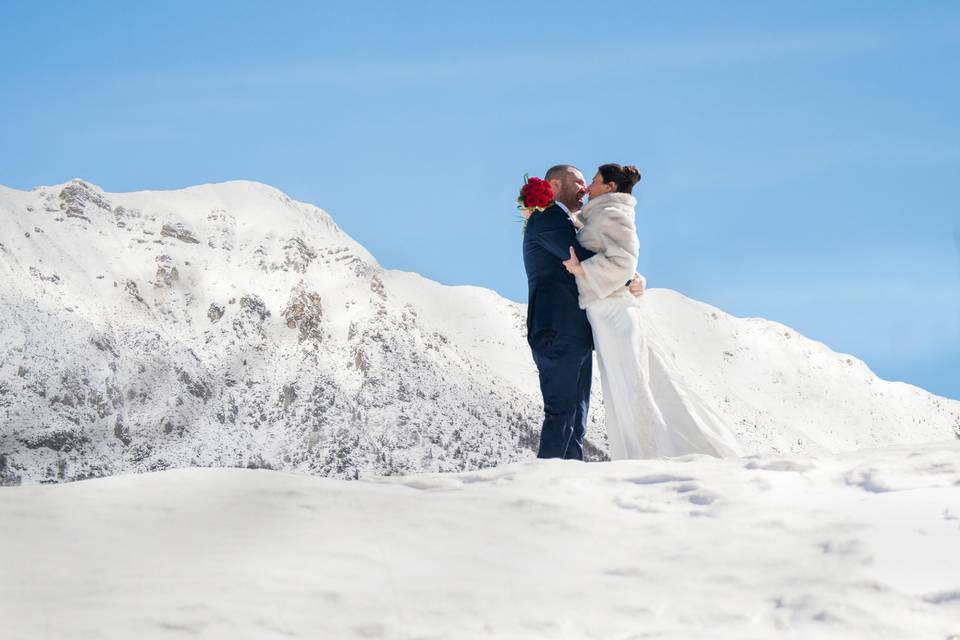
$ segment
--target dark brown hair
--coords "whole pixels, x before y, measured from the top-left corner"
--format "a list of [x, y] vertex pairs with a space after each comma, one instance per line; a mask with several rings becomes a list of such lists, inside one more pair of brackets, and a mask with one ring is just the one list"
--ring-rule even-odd
[[602, 165], [597, 169], [605, 183], [610, 182], [616, 183], [618, 193], [632, 193], [634, 185], [640, 181], [641, 176], [636, 167], [631, 165], [623, 166], [613, 163]]

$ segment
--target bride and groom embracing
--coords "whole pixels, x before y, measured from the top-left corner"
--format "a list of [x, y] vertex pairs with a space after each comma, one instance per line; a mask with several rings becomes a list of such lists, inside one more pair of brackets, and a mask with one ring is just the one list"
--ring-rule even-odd
[[523, 258], [528, 281], [527, 337], [539, 375], [544, 411], [538, 458], [582, 459], [592, 376], [592, 351], [597, 350], [611, 460], [703, 453], [718, 456], [742, 455], [734, 430], [720, 414], [686, 385], [671, 365], [671, 354], [653, 346], [643, 311], [644, 280], [636, 272], [639, 249], [635, 220], [636, 200], [631, 191], [641, 178], [636, 167], [607, 164], [600, 166], [588, 187], [582, 173], [571, 164], [550, 167], [543, 180], [551, 186], [553, 198], [543, 209], [527, 210], [523, 244]]

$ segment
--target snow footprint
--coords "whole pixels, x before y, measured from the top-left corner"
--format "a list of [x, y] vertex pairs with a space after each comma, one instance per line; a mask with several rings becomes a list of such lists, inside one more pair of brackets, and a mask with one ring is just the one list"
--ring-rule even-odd
[[[652, 474], [626, 480], [631, 483], [641, 485], [670, 485], [662, 488], [667, 491], [671, 491], [683, 497], [685, 502], [700, 507], [708, 507], [723, 496], [718, 493], [705, 488], [692, 477], [667, 474]], [[615, 497], [614, 502], [618, 507], [643, 513], [663, 513], [674, 500], [660, 493], [653, 495], [648, 490], [638, 494], [623, 494]], [[702, 514], [704, 510], [696, 510], [695, 514]]]
[[815, 469], [816, 465], [808, 461], [784, 459], [764, 460], [752, 460], [744, 466], [745, 469], [752, 470], [791, 472], [803, 473]]
[[717, 500], [723, 496], [715, 492], [707, 490], [699, 490], [694, 493], [691, 493], [687, 498], [691, 504], [702, 506], [710, 506]]
[[636, 484], [646, 485], [651, 484], [657, 484], [675, 482], [686, 482], [695, 480], [695, 478], [684, 476], [680, 476], [669, 474], [653, 474], [634, 478], [628, 478], [627, 481]]

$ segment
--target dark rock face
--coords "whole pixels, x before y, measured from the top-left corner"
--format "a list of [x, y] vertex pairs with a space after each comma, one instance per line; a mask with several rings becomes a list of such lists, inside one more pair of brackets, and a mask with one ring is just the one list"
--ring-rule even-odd
[[132, 442], [129, 429], [124, 424], [122, 416], [117, 416], [116, 418], [114, 430], [114, 436], [123, 443], [124, 446], [129, 446]]
[[82, 181], [77, 180], [64, 187], [59, 194], [60, 208], [67, 217], [82, 219], [87, 222], [92, 221], [88, 215], [94, 209], [110, 213], [113, 209], [104, 195], [95, 187]]
[[155, 286], [160, 287], [172, 287], [173, 283], [179, 280], [179, 272], [172, 259], [169, 255], [161, 255], [156, 257], [157, 269], [156, 273]]
[[162, 226], [160, 235], [173, 238], [182, 242], [193, 244], [199, 244], [200, 241], [194, 236], [194, 234], [181, 223], [177, 223], [172, 225], [166, 223]]
[[46, 273], [38, 268], [31, 265], [29, 271], [31, 275], [43, 281], [53, 284], [60, 284], [60, 279], [58, 275], [54, 273]]
[[209, 385], [202, 380], [194, 380], [187, 371], [178, 368], [177, 373], [177, 380], [183, 384], [189, 394], [206, 402], [210, 400], [213, 394]]
[[22, 480], [21, 476], [14, 473], [8, 464], [7, 458], [7, 454], [0, 453], [0, 487], [5, 486], [19, 485]]
[[266, 307], [263, 300], [257, 294], [249, 294], [241, 297], [240, 302], [241, 311], [252, 316], [256, 316], [261, 322], [271, 315], [270, 311]]
[[283, 245], [284, 261], [281, 266], [286, 270], [292, 270], [301, 274], [305, 273], [310, 264], [317, 258], [317, 253], [301, 238], [295, 237], [290, 239]]
[[69, 452], [89, 442], [89, 438], [79, 429], [52, 429], [22, 441], [25, 446], [31, 449], [35, 449], [39, 447], [44, 447], [53, 451], [62, 452]]
[[145, 299], [140, 295], [139, 288], [136, 282], [132, 280], [128, 280], [123, 287], [131, 299], [145, 306], [148, 306]]
[[90, 337], [90, 342], [99, 350], [103, 352], [109, 353], [111, 357], [115, 358], [119, 357], [115, 341], [112, 336], [105, 334], [95, 334]]
[[288, 328], [299, 330], [299, 342], [305, 341], [320, 342], [323, 337], [323, 330], [322, 325], [323, 313], [320, 295], [307, 290], [305, 282], [301, 281], [298, 286], [291, 290], [290, 297], [282, 312]]
[[225, 307], [216, 303], [211, 303], [208, 309], [207, 316], [212, 324], [220, 320], [223, 316], [225, 312]]

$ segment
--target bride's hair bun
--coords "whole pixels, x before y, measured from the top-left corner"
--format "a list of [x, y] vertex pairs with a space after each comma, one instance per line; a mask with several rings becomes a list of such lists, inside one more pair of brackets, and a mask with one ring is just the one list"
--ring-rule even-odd
[[608, 163], [600, 166], [598, 170], [604, 182], [614, 182], [617, 186], [617, 192], [622, 193], [632, 193], [633, 186], [640, 181], [641, 175], [635, 166], [631, 165], [624, 166], [614, 163]]

